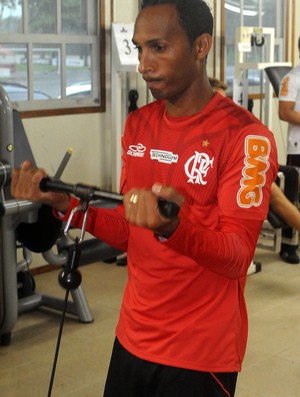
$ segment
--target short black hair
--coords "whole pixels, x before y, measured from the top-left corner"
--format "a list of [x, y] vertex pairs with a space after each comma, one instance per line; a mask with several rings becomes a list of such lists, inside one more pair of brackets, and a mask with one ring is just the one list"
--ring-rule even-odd
[[192, 46], [196, 38], [205, 33], [213, 35], [213, 17], [210, 9], [207, 3], [203, 0], [141, 0], [141, 10], [149, 6], [163, 5], [167, 4], [176, 6], [176, 8], [179, 21], [182, 27], [186, 33]]

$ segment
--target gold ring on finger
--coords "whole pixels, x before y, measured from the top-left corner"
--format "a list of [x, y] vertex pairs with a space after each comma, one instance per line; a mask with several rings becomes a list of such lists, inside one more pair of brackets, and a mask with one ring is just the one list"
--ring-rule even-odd
[[137, 203], [138, 199], [138, 195], [136, 194], [132, 194], [130, 198], [130, 203], [135, 204]]

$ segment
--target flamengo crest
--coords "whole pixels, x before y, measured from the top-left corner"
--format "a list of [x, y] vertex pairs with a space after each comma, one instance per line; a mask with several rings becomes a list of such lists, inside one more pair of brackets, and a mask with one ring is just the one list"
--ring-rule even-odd
[[205, 185], [208, 183], [205, 179], [209, 170], [209, 169], [213, 167], [214, 158], [210, 159], [206, 153], [200, 153], [195, 150], [195, 155], [188, 159], [185, 165], [185, 172], [188, 177], [188, 183]]

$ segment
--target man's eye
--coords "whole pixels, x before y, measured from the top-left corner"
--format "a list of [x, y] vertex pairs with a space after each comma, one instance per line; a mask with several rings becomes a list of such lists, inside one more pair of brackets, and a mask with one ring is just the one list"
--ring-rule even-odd
[[155, 48], [157, 51], [163, 51], [165, 48], [165, 46], [163, 45], [156, 45]]

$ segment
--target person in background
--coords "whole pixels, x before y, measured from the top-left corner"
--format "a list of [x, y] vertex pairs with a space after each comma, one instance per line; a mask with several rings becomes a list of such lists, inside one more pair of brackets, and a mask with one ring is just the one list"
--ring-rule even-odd
[[[139, 65], [138, 70], [156, 100], [130, 113], [127, 118], [122, 139], [123, 152], [120, 190], [123, 195], [123, 204], [114, 209], [90, 207], [87, 223], [87, 232], [127, 253], [128, 282], [125, 289], [104, 393], [104, 397], [195, 397], [234, 397], [238, 373], [241, 369], [247, 343], [247, 313], [244, 295], [247, 272], [255, 251], [257, 239], [268, 210], [271, 184], [275, 179], [278, 168], [276, 147], [273, 135], [259, 120], [236, 104], [212, 90], [207, 76], [206, 65], [212, 43], [213, 17], [207, 3], [201, 0], [143, 0], [134, 27], [133, 41], [138, 51]], [[29, 162], [24, 162], [20, 170], [13, 171], [11, 189], [14, 197], [47, 203], [54, 207], [56, 216], [67, 220], [71, 210], [78, 205], [78, 200], [65, 194], [39, 191], [39, 182], [47, 173], [40, 169], [34, 169]], [[159, 210], [159, 202], [163, 199], [177, 204], [180, 209], [177, 215], [167, 219]], [[81, 226], [82, 214], [73, 217], [74, 226]]]
[[287, 198], [284, 193], [276, 183], [273, 183], [271, 187], [270, 205], [273, 210], [278, 214], [280, 218], [286, 222], [286, 224], [293, 228], [299, 232], [300, 232], [300, 213], [298, 207], [290, 201]]
[[226, 83], [225, 82], [213, 77], [209, 77], [209, 82], [212, 88], [215, 92], [219, 92], [221, 95], [226, 96], [226, 91], [228, 87]]
[[[299, 64], [291, 70], [282, 80], [279, 93], [279, 118], [284, 121], [288, 122], [288, 132], [287, 155], [287, 165], [290, 165], [300, 167], [300, 64]], [[300, 263], [300, 259], [297, 253], [298, 245], [282, 244], [280, 254], [283, 260], [294, 265]], [[285, 229], [283, 232], [283, 236], [287, 238], [292, 238], [292, 229]], [[299, 56], [300, 54], [300, 36], [298, 39], [298, 44]]]

